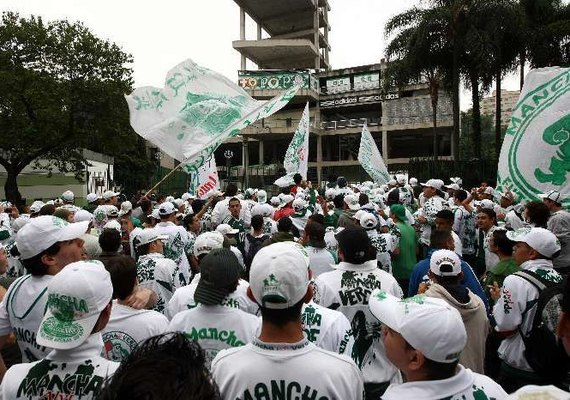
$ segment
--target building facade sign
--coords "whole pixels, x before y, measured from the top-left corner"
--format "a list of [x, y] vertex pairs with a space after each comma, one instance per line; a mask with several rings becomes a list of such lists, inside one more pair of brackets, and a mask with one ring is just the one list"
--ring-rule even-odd
[[318, 83], [316, 79], [307, 72], [300, 72], [278, 71], [274, 72], [268, 71], [262, 71], [258, 72], [254, 71], [238, 71], [238, 83], [243, 89], [250, 90], [281, 90], [288, 89], [298, 84], [301, 84], [301, 89], [311, 89], [318, 92]]
[[364, 74], [354, 76], [354, 90], [359, 90], [376, 89], [380, 88], [380, 76], [378, 72], [374, 73]]
[[321, 102], [319, 104], [321, 108], [334, 107], [349, 105], [371, 103], [378, 103], [382, 101], [390, 100], [399, 99], [399, 93], [388, 93], [384, 94], [361, 96], [348, 96], [336, 99], [319, 101]]
[[326, 87], [327, 93], [339, 93], [349, 91], [351, 90], [350, 77], [336, 77], [334, 78], [330, 78], [326, 80]]

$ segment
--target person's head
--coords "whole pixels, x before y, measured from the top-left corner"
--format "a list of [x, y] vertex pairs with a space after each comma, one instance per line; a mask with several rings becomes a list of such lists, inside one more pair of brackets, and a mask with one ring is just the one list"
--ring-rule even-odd
[[56, 210], [56, 208], [54, 204], [44, 204], [39, 211], [39, 216], [49, 216], [53, 215]]
[[165, 202], [161, 203], [158, 209], [158, 214], [160, 218], [161, 221], [167, 221], [174, 222], [176, 218], [177, 209], [173, 203], [165, 201]]
[[359, 195], [357, 194], [351, 194], [344, 197], [345, 209], [348, 209], [352, 211], [358, 211], [360, 208], [359, 199]]
[[477, 224], [479, 228], [486, 232], [493, 226], [496, 225], [496, 215], [495, 211], [489, 208], [481, 208], [477, 214]]
[[400, 191], [397, 189], [393, 189], [388, 193], [386, 202], [388, 206], [391, 206], [396, 204], [400, 204]]
[[457, 285], [463, 278], [463, 274], [459, 257], [454, 251], [448, 250], [437, 250], [432, 253], [430, 260], [429, 278], [435, 282], [444, 286], [451, 285]]
[[460, 204], [464, 202], [467, 199], [468, 195], [467, 191], [460, 189], [461, 190], [457, 190], [454, 192], [454, 196], [455, 204]]
[[369, 257], [370, 240], [365, 229], [359, 226], [348, 226], [337, 234], [336, 235], [336, 239], [338, 243], [338, 248], [339, 258], [343, 261], [353, 264], [363, 264]]
[[432, 230], [430, 237], [430, 247], [435, 250], [442, 249], [451, 250], [455, 250], [455, 247], [453, 237], [450, 231], [444, 230], [439, 230], [435, 229], [437, 230]]
[[226, 187], [225, 194], [226, 197], [233, 197], [237, 195], [238, 188], [236, 184], [234, 183], [228, 183]]
[[297, 173], [293, 175], [293, 180], [296, 186], [297, 185], [301, 185], [301, 183], [303, 179], [300, 173]]
[[390, 217], [396, 222], [406, 222], [407, 220], [405, 206], [404, 206], [400, 204], [392, 204], [390, 207]]
[[384, 326], [384, 333], [383, 338], [387, 357], [404, 375], [409, 382], [424, 380], [440, 380], [450, 378], [456, 374], [458, 361], [467, 341], [467, 336], [464, 324], [458, 311], [440, 299], [419, 295], [403, 300], [377, 288], [370, 296], [369, 305], [372, 314], [381, 321]]
[[36, 341], [39, 345], [54, 349], [65, 350], [74, 349], [87, 340], [89, 336], [102, 330], [106, 325], [110, 317], [113, 288], [110, 275], [101, 262], [92, 260], [70, 263], [51, 279], [47, 287], [47, 309], [37, 332]]
[[343, 188], [347, 186], [347, 181], [345, 177], [343, 176], [339, 176], [337, 179], [337, 185], [339, 188]]
[[103, 251], [108, 252], [118, 252], [121, 246], [121, 233], [117, 229], [107, 228], [100, 233], [98, 240], [100, 246]]
[[152, 203], [149, 199], [145, 198], [144, 198], [140, 200], [138, 204], [143, 212], [143, 215], [149, 215], [152, 209]]
[[6, 272], [8, 268], [8, 264], [7, 253], [5, 248], [3, 244], [0, 243], [0, 275], [6, 273]]
[[546, 206], [552, 211], [557, 211], [561, 209], [562, 205], [562, 198], [561, 193], [555, 190], [551, 190], [543, 194], [540, 194], [539, 197]]
[[443, 186], [443, 181], [442, 181], [438, 179], [430, 179], [425, 183], [421, 183], [422, 188], [424, 196], [426, 199], [440, 194]]
[[136, 248], [137, 246], [137, 251], [136, 251], [139, 256], [145, 255], [153, 253], [158, 253], [162, 254], [164, 250], [164, 245], [163, 240], [165, 240], [169, 237], [160, 234], [153, 228], [146, 228], [139, 233], [137, 237], [138, 242]]
[[73, 218], [74, 214], [69, 209], [62, 207], [60, 207], [56, 209], [52, 215], [70, 223], [74, 222]]
[[250, 283], [248, 294], [260, 307], [263, 322], [280, 327], [292, 322], [300, 324], [300, 319], [302, 304], [311, 300], [312, 296], [312, 289], [310, 285], [309, 257], [305, 249], [298, 244], [291, 242], [280, 242], [261, 248], [253, 259], [250, 270]]
[[102, 197], [104, 204], [116, 205], [118, 201], [118, 197], [119, 193], [115, 193], [115, 192], [111, 190], [108, 190], [103, 193]]
[[313, 247], [322, 248], [326, 247], [325, 240], [324, 242], [325, 229], [323, 225], [319, 223], [312, 221], [308, 221], [305, 227], [304, 234], [308, 243]]
[[516, 203], [517, 197], [515, 193], [510, 191], [506, 191], [508, 192], [501, 193], [501, 197], [500, 198], [499, 203], [502, 208], [506, 208]]
[[113, 299], [124, 300], [132, 294], [137, 286], [136, 263], [132, 257], [120, 255], [119, 256], [110, 258], [105, 264], [105, 267], [110, 275], [113, 287]]
[[548, 219], [550, 218], [550, 210], [547, 205], [542, 202], [537, 201], [533, 201], [526, 204], [525, 207], [524, 214], [526, 222], [530, 224], [535, 227], [546, 228]]
[[198, 218], [193, 214], [187, 214], [183, 219], [183, 225], [187, 231], [193, 232], [196, 233], [200, 230], [201, 226], [201, 222], [199, 218]]
[[319, 213], [316, 213], [309, 216], [309, 220], [320, 224], [324, 226], [325, 224], [324, 215]]
[[337, 194], [333, 199], [333, 203], [336, 209], [337, 208], [342, 209], [345, 203], [344, 202], [344, 194]]
[[210, 232], [205, 232], [199, 235], [196, 239], [194, 243], [193, 254], [196, 259], [200, 262], [208, 253], [215, 249], [220, 249], [224, 247], [224, 237], [222, 233], [215, 231]]
[[561, 249], [560, 242], [554, 234], [548, 230], [543, 228], [531, 228], [527, 227], [507, 232], [506, 237], [512, 241], [516, 242], [513, 249], [513, 258], [518, 265], [520, 265], [529, 260], [542, 259], [550, 260], [559, 255]]
[[454, 221], [454, 215], [452, 211], [447, 209], [445, 210], [441, 210], [435, 214], [435, 221], [436, 229], [440, 230], [444, 230], [451, 231], [453, 227]]
[[257, 232], [263, 229], [263, 222], [264, 224], [263, 216], [261, 215], [253, 215], [251, 219], [251, 226], [253, 229], [253, 230]]
[[291, 230], [293, 223], [292, 225], [292, 220], [288, 217], [283, 217], [278, 220], [277, 224], [277, 228], [278, 232], [285, 232], [289, 233]]
[[98, 399], [102, 400], [139, 399], [153, 400], [168, 399], [179, 400], [188, 399], [217, 400], [221, 399], [218, 389], [209, 371], [204, 352], [198, 343], [181, 332], [171, 332], [149, 338], [138, 346], [134, 351], [129, 354], [109, 380], [104, 385]]
[[86, 232], [89, 225], [88, 221], [70, 224], [56, 217], [50, 216], [40, 216], [33, 219], [19, 230], [16, 236], [16, 240], [22, 263], [28, 272], [35, 276], [54, 275], [70, 263], [86, 259], [85, 250], [83, 246], [84, 242], [81, 238]]
[[204, 256], [200, 263], [201, 277], [195, 291], [194, 298], [197, 303], [208, 305], [215, 305], [220, 304], [228, 295], [236, 290], [241, 272], [241, 267], [235, 254], [229, 249], [221, 248], [223, 249], [214, 249]]
[[507, 231], [504, 229], [495, 229], [492, 234], [489, 241], [489, 247], [490, 251], [498, 255], [507, 256], [512, 256], [515, 243], [507, 237]]
[[239, 219], [240, 214], [241, 210], [241, 202], [237, 197], [233, 197], [229, 200], [228, 204], [228, 208], [232, 217], [236, 219]]

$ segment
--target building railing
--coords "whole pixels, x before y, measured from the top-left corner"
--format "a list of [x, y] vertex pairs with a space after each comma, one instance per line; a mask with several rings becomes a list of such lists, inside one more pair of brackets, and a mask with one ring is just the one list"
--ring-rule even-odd
[[335, 121], [325, 121], [321, 122], [321, 129], [328, 130], [334, 130], [351, 128], [358, 127], [362, 127], [365, 123], [368, 126], [377, 126], [381, 125], [381, 117], [374, 117], [372, 118], [367, 118], [347, 119]]

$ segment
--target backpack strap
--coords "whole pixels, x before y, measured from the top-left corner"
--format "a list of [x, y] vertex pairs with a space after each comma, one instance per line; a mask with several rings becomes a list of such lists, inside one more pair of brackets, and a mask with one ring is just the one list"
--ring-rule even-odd
[[530, 283], [539, 291], [539, 294], [541, 292], [549, 286], [546, 280], [540, 277], [535, 273], [531, 271], [522, 270], [517, 272], [513, 274], [520, 277]]

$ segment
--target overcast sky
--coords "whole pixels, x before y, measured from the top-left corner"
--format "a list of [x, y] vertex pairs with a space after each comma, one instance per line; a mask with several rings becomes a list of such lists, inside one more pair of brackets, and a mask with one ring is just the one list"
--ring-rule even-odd
[[[232, 0], [99, 0], [95, 1], [77, 0], [0, 0], [2, 10], [16, 11], [23, 15], [39, 15], [48, 20], [61, 19], [84, 22], [97, 36], [108, 39], [120, 45], [124, 51], [133, 55], [134, 61], [133, 65], [135, 86], [163, 86], [165, 74], [172, 67], [185, 59], [190, 58], [204, 66], [217, 71], [237, 82], [237, 71], [240, 67], [240, 56], [232, 47], [232, 40], [239, 40], [239, 8]], [[384, 23], [392, 16], [418, 3], [418, 0], [383, 1], [379, 0], [328, 0], [332, 10], [329, 14], [329, 22], [332, 29], [328, 36], [331, 46], [330, 59], [333, 69], [375, 63], [382, 58], [386, 41], [383, 34]], [[510, 77], [503, 82], [504, 89], [518, 90], [518, 77]], [[256, 39], [255, 24], [248, 19], [247, 39]], [[461, 108], [465, 109], [470, 107], [469, 97], [463, 94]]]

